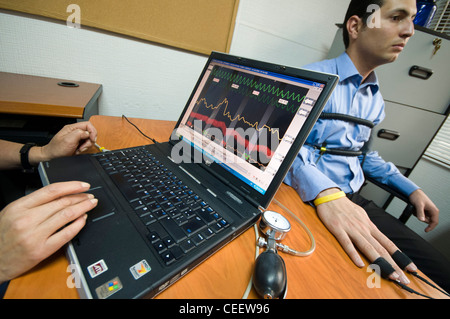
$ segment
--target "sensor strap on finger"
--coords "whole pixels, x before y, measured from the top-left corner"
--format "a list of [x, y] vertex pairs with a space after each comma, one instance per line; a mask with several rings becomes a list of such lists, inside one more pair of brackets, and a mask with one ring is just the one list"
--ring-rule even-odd
[[[391, 264], [382, 257], [378, 257], [372, 264], [373, 264], [377, 265], [380, 269], [380, 274], [382, 278], [386, 279], [391, 281], [403, 289], [411, 293], [419, 295], [426, 298], [432, 299], [432, 298], [426, 295], [420, 293], [416, 291], [404, 284], [397, 280], [393, 280], [389, 278], [389, 277], [395, 270]], [[407, 256], [402, 253], [407, 259], [409, 259]]]
[[412, 260], [405, 254], [399, 250], [397, 250], [392, 256], [393, 259], [398, 266], [402, 269], [406, 269], [407, 266], [412, 263]]
[[371, 264], [373, 264], [377, 265], [380, 269], [380, 274], [382, 277], [383, 278], [388, 279], [389, 275], [396, 271], [395, 270], [392, 265], [388, 262], [383, 257], [379, 257]]

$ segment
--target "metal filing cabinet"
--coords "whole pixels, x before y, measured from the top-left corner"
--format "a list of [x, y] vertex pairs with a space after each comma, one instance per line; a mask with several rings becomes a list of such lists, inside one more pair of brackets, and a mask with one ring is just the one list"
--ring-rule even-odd
[[[382, 66], [376, 69], [381, 91], [386, 103], [386, 117], [384, 121], [374, 128], [373, 135], [374, 140], [372, 149], [377, 151], [386, 161], [393, 162], [404, 174], [408, 176], [441, 126], [449, 110], [450, 98], [450, 44], [448, 36], [417, 26], [415, 34], [409, 41], [404, 50], [396, 61]], [[361, 191], [362, 195], [385, 207], [389, 202], [390, 197], [388, 193], [369, 183]], [[338, 56], [345, 50], [342, 38], [342, 28], [339, 28], [327, 58], [333, 58]], [[439, 44], [439, 49], [435, 51]]]

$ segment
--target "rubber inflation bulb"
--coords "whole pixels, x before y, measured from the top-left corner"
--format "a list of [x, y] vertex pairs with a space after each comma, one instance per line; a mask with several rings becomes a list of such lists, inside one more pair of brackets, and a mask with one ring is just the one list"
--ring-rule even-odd
[[284, 261], [278, 254], [271, 250], [268, 250], [259, 255], [255, 263], [253, 278], [253, 285], [257, 293], [262, 297], [266, 299], [274, 299], [282, 297], [286, 289], [287, 281], [286, 269]]

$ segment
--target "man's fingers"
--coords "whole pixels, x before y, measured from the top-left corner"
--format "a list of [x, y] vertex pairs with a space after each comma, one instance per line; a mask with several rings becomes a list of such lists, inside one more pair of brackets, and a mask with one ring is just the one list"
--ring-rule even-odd
[[371, 263], [381, 257], [385, 259], [388, 263], [392, 265], [395, 270], [389, 277], [394, 280], [400, 279], [400, 281], [408, 285], [409, 281], [400, 268], [396, 265], [391, 256], [398, 249], [393, 242], [388, 239], [370, 220], [366, 213], [361, 207], [354, 204], [346, 198], [342, 198], [326, 203], [322, 204], [317, 207], [317, 213], [329, 231], [333, 234], [354, 263], [359, 267], [364, 267], [364, 263], [359, 253], [363, 254]]
[[359, 267], [364, 267], [364, 263], [360, 256], [359, 252], [363, 254], [370, 262], [374, 262], [381, 257], [392, 266], [393, 271], [389, 274], [389, 278], [393, 280], [399, 280], [405, 284], [409, 284], [409, 281], [403, 272], [396, 264], [392, 258], [391, 255], [399, 249], [391, 241], [374, 226], [361, 232], [348, 232], [341, 230], [334, 230], [334, 235], [354, 263]]
[[388, 263], [392, 268], [394, 270], [387, 274], [383, 274], [393, 280], [399, 280], [404, 284], [409, 284], [410, 282], [402, 270], [395, 262], [391, 256], [399, 249], [384, 235], [380, 231], [376, 230], [374, 236], [368, 237], [366, 247], [362, 252], [372, 263], [381, 258]]
[[364, 262], [361, 258], [352, 241], [346, 233], [342, 231], [343, 232], [336, 232], [334, 235], [344, 250], [350, 258], [354, 263], [357, 266], [361, 268], [364, 267], [365, 263]]
[[[374, 235], [374, 236], [381, 245], [386, 249], [388, 254], [384, 255], [388, 257], [388, 261], [393, 263], [393, 265], [399, 269], [413, 271], [417, 271], [417, 267], [410, 259], [410, 263], [407, 265], [403, 265], [398, 263], [393, 256], [400, 251], [398, 247], [385, 235], [380, 231], [377, 229], [376, 235]], [[403, 271], [400, 275], [404, 276]]]
[[418, 270], [417, 266], [416, 266], [410, 258], [400, 250], [398, 250], [391, 256], [395, 263], [402, 269], [404, 269], [413, 272]]

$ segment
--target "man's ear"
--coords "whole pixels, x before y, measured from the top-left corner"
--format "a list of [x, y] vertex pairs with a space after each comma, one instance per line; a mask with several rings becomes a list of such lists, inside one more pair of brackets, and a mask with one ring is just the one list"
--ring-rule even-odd
[[356, 15], [354, 15], [349, 18], [346, 25], [347, 31], [348, 29], [349, 39], [350, 41], [355, 40], [358, 36], [362, 28], [362, 22], [361, 18]]

